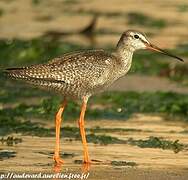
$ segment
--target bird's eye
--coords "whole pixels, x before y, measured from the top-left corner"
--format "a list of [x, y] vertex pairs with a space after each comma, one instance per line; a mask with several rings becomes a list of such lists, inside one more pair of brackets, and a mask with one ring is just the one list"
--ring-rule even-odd
[[134, 36], [135, 39], [139, 39], [139, 37], [137, 34], [135, 35]]

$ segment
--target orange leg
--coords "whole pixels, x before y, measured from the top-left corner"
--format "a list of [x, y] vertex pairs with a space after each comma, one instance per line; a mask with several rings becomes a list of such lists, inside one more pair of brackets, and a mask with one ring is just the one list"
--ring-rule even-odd
[[67, 103], [66, 100], [64, 100], [61, 106], [56, 114], [55, 119], [56, 135], [56, 141], [55, 150], [53, 158], [57, 165], [58, 164], [62, 164], [63, 162], [64, 161], [60, 158], [59, 154], [60, 150], [60, 133], [61, 121], [62, 121], [61, 117], [65, 107]]
[[80, 117], [78, 122], [79, 124], [80, 132], [82, 140], [83, 147], [84, 153], [84, 163], [90, 163], [90, 161], [89, 156], [87, 143], [85, 130], [84, 125], [84, 119], [87, 103], [87, 98], [83, 98], [83, 101], [81, 109]]

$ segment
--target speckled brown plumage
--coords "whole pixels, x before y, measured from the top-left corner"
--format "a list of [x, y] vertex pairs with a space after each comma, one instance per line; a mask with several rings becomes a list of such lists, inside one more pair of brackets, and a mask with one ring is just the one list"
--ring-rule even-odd
[[106, 52], [102, 50], [88, 50], [88, 51], [65, 54], [62, 57], [56, 58], [45, 64], [33, 65], [33, 66], [17, 68], [7, 69], [9, 76], [10, 76], [16, 79], [20, 79], [24, 80], [29, 83], [46, 89], [54, 90], [60, 93], [64, 96], [72, 98], [80, 99], [84, 96], [88, 96], [88, 97], [111, 84], [114, 80], [118, 78], [118, 73], [114, 73], [119, 70], [118, 69], [122, 62], [114, 55]]

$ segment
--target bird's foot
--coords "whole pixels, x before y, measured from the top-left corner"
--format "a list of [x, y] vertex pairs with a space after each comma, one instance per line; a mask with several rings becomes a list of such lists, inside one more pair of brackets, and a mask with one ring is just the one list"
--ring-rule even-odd
[[59, 156], [55, 156], [54, 154], [53, 159], [54, 160], [56, 164], [63, 164], [64, 162]]
[[91, 164], [92, 162], [90, 160], [86, 161], [84, 159], [82, 166], [82, 172], [88, 172], [90, 170]]
[[54, 172], [57, 173], [61, 172], [62, 166], [62, 164], [59, 164], [55, 163], [53, 169]]
[[96, 165], [105, 164], [103, 161], [94, 159], [90, 160], [86, 159], [88, 160], [84, 159], [86, 160], [81, 161], [83, 160], [76, 160], [77, 162], [75, 163], [82, 164], [82, 172], [88, 172], [90, 169], [92, 165]]
[[89, 159], [84, 159], [83, 162], [85, 164], [91, 164], [93, 162]]
[[54, 154], [53, 158], [55, 162], [54, 167], [53, 169], [55, 173], [57, 173], [61, 171], [62, 165], [64, 162], [59, 156], [55, 156]]

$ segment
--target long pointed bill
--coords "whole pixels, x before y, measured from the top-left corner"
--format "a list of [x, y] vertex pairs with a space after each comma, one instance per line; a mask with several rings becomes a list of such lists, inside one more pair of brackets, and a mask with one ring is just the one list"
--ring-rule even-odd
[[175, 58], [183, 62], [184, 60], [174, 55], [167, 52], [162, 49], [161, 49], [154, 45], [150, 44], [146, 44], [146, 48], [149, 50], [156, 51], [168, 56]]

